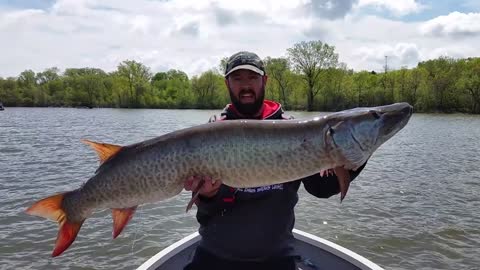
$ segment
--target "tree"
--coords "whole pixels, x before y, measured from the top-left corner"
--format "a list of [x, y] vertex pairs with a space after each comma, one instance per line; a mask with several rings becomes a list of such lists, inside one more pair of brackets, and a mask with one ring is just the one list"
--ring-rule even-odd
[[289, 66], [288, 59], [284, 58], [272, 58], [268, 57], [264, 60], [265, 64], [266, 72], [271, 81], [270, 85], [274, 84], [278, 90], [278, 95], [281, 102], [285, 108], [288, 108], [288, 99], [289, 93], [290, 80], [288, 72], [290, 71]]
[[221, 97], [223, 96], [222, 92], [226, 93], [224, 81], [223, 76], [220, 75], [213, 70], [210, 70], [203, 73], [198, 77], [193, 77], [191, 83], [193, 92], [196, 97], [197, 108], [214, 108], [220, 106], [224, 101]]
[[15, 78], [10, 77], [4, 80], [0, 79], [0, 102], [3, 102], [4, 105], [10, 106], [14, 106], [14, 105], [19, 103], [20, 97], [19, 93], [17, 90], [17, 86]]
[[164, 108], [191, 108], [194, 104], [194, 97], [191, 88], [191, 83], [186, 73], [180, 70], [171, 69], [166, 72], [160, 72], [156, 73], [152, 80], [153, 91], [156, 96], [151, 98], [156, 104], [157, 107]]
[[420, 69], [416, 68], [415, 68], [409, 72], [407, 82], [407, 92], [405, 97], [407, 102], [408, 102], [414, 106], [417, 102], [419, 89], [422, 81], [422, 77], [423, 77]]
[[480, 58], [467, 61], [466, 66], [463, 71], [462, 76], [457, 85], [461, 89], [463, 89], [470, 99], [471, 113], [480, 113]]
[[65, 89], [63, 86], [63, 82], [60, 75], [60, 71], [57, 67], [53, 67], [45, 70], [36, 74], [36, 79], [38, 87], [38, 92], [35, 97], [36, 105], [44, 106], [51, 105], [59, 106], [63, 104], [65, 95]]
[[434, 99], [434, 106], [437, 111], [445, 112], [451, 111], [456, 107], [458, 96], [453, 91], [453, 87], [456, 80], [455, 60], [448, 57], [440, 57], [440, 58], [419, 63], [418, 67], [425, 69], [427, 73], [427, 81]]
[[24, 70], [19, 76], [17, 80], [19, 87], [23, 89], [30, 88], [32, 88], [36, 86], [36, 73], [31, 70]]
[[306, 82], [307, 86], [307, 110], [312, 112], [314, 99], [320, 89], [318, 86], [318, 79], [321, 73], [327, 69], [336, 67], [338, 63], [338, 54], [334, 53], [335, 48], [334, 47], [320, 41], [311, 41], [307, 42], [303, 41], [294, 45], [293, 48], [288, 48], [287, 51], [289, 59], [296, 71], [300, 72], [303, 76], [303, 78]]
[[353, 76], [353, 87], [357, 93], [356, 98], [356, 106], [364, 106], [363, 97], [365, 94], [366, 90], [368, 87], [368, 77], [372, 74], [366, 71], [360, 71], [362, 72], [355, 73]]
[[346, 64], [343, 63], [338, 65], [338, 68], [330, 68], [325, 71], [321, 76], [322, 85], [321, 90], [322, 95], [321, 110], [324, 111], [335, 111], [340, 110], [346, 107], [346, 86], [345, 82], [348, 75]]
[[406, 67], [402, 67], [400, 71], [398, 71], [396, 75], [399, 89], [398, 94], [398, 100], [404, 101], [405, 99], [406, 101], [406, 95], [407, 97], [406, 91], [408, 83], [408, 71]]
[[22, 99], [21, 104], [24, 106], [34, 106], [36, 103], [36, 91], [38, 91], [37, 87], [36, 76], [35, 72], [31, 70], [26, 70], [21, 73], [17, 79], [17, 82], [20, 93], [22, 95]]
[[53, 68], [49, 68], [42, 72], [38, 73], [37, 72], [36, 79], [38, 84], [41, 85], [47, 84], [49, 82], [60, 78], [59, 72], [60, 72], [58, 68], [56, 67], [51, 67]]
[[227, 61], [228, 61], [229, 57], [225, 57], [221, 59], [218, 67], [218, 72], [223, 75], [225, 74]]
[[69, 104], [77, 106], [85, 106], [92, 107], [104, 104], [106, 98], [105, 95], [106, 88], [104, 82], [107, 75], [103, 70], [95, 68], [70, 68], [65, 70], [63, 78], [69, 90], [68, 96], [70, 97]]
[[150, 82], [152, 75], [149, 68], [141, 63], [137, 62], [133, 60], [124, 60], [117, 68], [117, 74], [122, 77], [126, 80], [128, 84], [130, 104], [136, 107], [140, 107], [140, 98], [146, 90], [147, 86]]

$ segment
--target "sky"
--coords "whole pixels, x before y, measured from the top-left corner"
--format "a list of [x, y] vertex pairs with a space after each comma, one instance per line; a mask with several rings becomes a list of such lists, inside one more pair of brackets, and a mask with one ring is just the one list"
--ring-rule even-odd
[[56, 67], [63, 71], [67, 68], [100, 68], [107, 72], [114, 71], [121, 62], [128, 59], [140, 62], [149, 67], [153, 73], [176, 69], [182, 70], [190, 76], [198, 75], [207, 70], [218, 67], [221, 59], [243, 50], [255, 52], [261, 57], [287, 57], [287, 49], [302, 41], [319, 40], [335, 47], [339, 60], [355, 71], [366, 70], [383, 71], [386, 59], [389, 69], [414, 68], [419, 62], [444, 56], [457, 58], [480, 57], [480, 0], [261, 0], [135, 0], [0, 0], [0, 77], [15, 77], [28, 68], [38, 73], [52, 67]]

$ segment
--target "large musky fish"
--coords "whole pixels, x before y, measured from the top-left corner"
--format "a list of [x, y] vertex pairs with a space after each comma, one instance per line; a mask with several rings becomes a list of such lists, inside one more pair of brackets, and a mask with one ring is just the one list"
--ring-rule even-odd
[[[155, 202], [176, 196], [183, 190], [185, 180], [192, 176], [206, 176], [220, 180], [226, 185], [239, 188], [264, 186], [296, 180], [319, 172], [334, 171], [338, 177], [342, 201], [348, 191], [349, 176], [347, 169], [357, 169], [369, 159], [375, 150], [404, 127], [410, 119], [413, 109], [408, 103], [398, 103], [384, 106], [365, 108], [357, 108], [329, 114], [325, 116], [298, 120], [235, 120], [215, 122], [175, 131], [153, 139], [126, 146], [99, 143], [83, 140], [97, 151], [101, 164], [92, 177], [82, 186], [75, 190], [55, 195], [38, 201], [25, 211], [29, 214], [39, 216], [59, 222], [59, 231], [52, 256], [58, 256], [73, 243], [84, 221], [96, 210], [108, 208], [112, 209], [114, 229], [113, 238], [117, 237], [132, 217], [138, 205]], [[187, 211], [191, 206], [197, 195], [194, 195], [188, 205]]]

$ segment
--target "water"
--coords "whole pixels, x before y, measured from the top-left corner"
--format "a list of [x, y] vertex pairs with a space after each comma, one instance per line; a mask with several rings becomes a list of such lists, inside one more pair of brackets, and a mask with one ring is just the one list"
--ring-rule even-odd
[[[178, 129], [204, 123], [216, 111], [182, 110], [75, 109], [65, 108], [7, 108], [0, 116], [0, 269], [133, 269], [163, 248], [196, 230], [198, 226], [193, 211], [184, 212], [190, 193], [184, 192], [169, 201], [141, 206], [130, 223], [116, 240], [112, 240], [112, 224], [110, 210], [97, 212], [85, 222], [75, 242], [64, 254], [55, 258], [50, 258], [58, 228], [54, 222], [25, 214], [24, 210], [38, 199], [57, 193], [77, 188], [93, 174], [98, 164], [96, 154], [79, 140], [83, 138], [117, 144], [128, 144], [151, 138]], [[387, 269], [480, 269], [480, 156], [480, 116], [415, 114], [408, 125], [375, 153], [362, 173], [352, 184], [346, 199], [340, 205], [338, 195], [328, 199], [317, 199], [300, 188], [300, 200], [296, 210], [296, 227], [346, 247], [364, 256]], [[304, 112], [292, 112], [297, 117], [312, 115]]]

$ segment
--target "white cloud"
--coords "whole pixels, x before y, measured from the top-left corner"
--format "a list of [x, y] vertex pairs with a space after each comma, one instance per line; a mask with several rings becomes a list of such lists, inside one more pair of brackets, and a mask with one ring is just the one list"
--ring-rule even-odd
[[29, 19], [32, 17], [40, 16], [45, 13], [44, 12], [43, 10], [29, 9], [25, 9], [27, 10], [12, 11], [4, 14], [0, 13], [0, 30], [6, 30], [10, 28], [22, 27], [27, 19]]
[[352, 9], [354, 4], [358, 0], [311, 0], [310, 3], [306, 4], [305, 7], [313, 12], [314, 16], [317, 16], [321, 18], [333, 19], [342, 18], [346, 16]]
[[[231, 2], [228, 6], [225, 2], [176, 0], [168, 1], [149, 1], [145, 0], [134, 3], [129, 1], [59, 0], [51, 8], [44, 11], [0, 11], [0, 29], [2, 29], [2, 39], [15, 41], [15, 46], [4, 42], [0, 43], [0, 49], [3, 53], [0, 57], [0, 76], [16, 76], [23, 70], [31, 68], [38, 72], [48, 67], [57, 66], [61, 69], [69, 67], [81, 67], [87, 64], [111, 71], [124, 59], [133, 59], [154, 67], [182, 69], [190, 75], [204, 71], [205, 66], [216, 67], [222, 57], [230, 55], [236, 51], [246, 49], [256, 51], [265, 56], [283, 51], [294, 43], [295, 33], [305, 21], [304, 17], [290, 13], [289, 9], [301, 5], [302, 1], [273, 1], [242, 3]], [[233, 23], [221, 25], [215, 15], [219, 8], [235, 17]], [[274, 43], [279, 49], [268, 49]], [[212, 5], [218, 9], [211, 9]]]
[[378, 10], [382, 10], [383, 9], [387, 10], [391, 12], [396, 16], [402, 16], [410, 14], [419, 12], [426, 7], [426, 6], [419, 3], [415, 0], [359, 0], [357, 7], [358, 8], [368, 7], [372, 7]]
[[415, 67], [421, 58], [421, 54], [416, 44], [410, 43], [399, 43], [395, 45], [381, 44], [374, 47], [362, 47], [357, 49], [354, 53], [362, 62], [376, 64], [377, 67], [372, 69], [377, 71], [386, 64], [391, 69], [397, 69], [404, 66], [410, 68]]
[[422, 34], [432, 36], [437, 36], [441, 37], [446, 36], [459, 37], [463, 36], [464, 37], [479, 35], [480, 33], [480, 13], [468, 13], [468, 14], [457, 12], [453, 12], [445, 16], [440, 16], [426, 22], [422, 25], [420, 30]]
[[448, 57], [457, 58], [464, 58], [468, 56], [474, 56], [479, 57], [477, 50], [468, 46], [459, 45], [456, 45], [445, 48], [438, 48], [425, 52], [425, 58], [428, 59], [433, 59], [446, 56]]
[[[39, 72], [54, 65], [61, 69], [79, 67], [96, 67], [112, 72], [122, 60], [130, 59], [142, 62], [156, 72], [172, 68], [182, 70], [191, 76], [218, 66], [221, 59], [240, 50], [256, 51], [261, 57], [276, 57], [285, 56], [286, 50], [297, 42], [318, 39], [335, 46], [342, 62], [355, 69], [381, 70], [384, 62], [384, 55], [389, 55], [389, 66], [399, 69], [402, 65], [413, 66], [416, 62], [438, 54], [469, 56], [478, 56], [477, 47], [480, 37], [474, 37], [453, 43], [449, 38], [421, 34], [418, 30], [421, 24], [390, 20], [374, 16], [364, 16], [358, 9], [353, 12], [355, 1], [349, 0], [338, 2], [323, 0], [300, 0], [232, 1], [208, 0], [203, 1], [185, 0], [156, 1], [146, 0], [130, 1], [124, 0], [58, 0], [52, 7], [42, 10], [0, 10], [0, 30], [2, 39], [10, 42], [0, 42], [0, 76], [16, 76], [27, 68]], [[378, 1], [360, 0], [361, 5], [383, 3], [394, 10], [394, 4]], [[405, 6], [396, 10], [416, 10]], [[316, 10], [307, 10], [312, 4], [316, 4]], [[326, 15], [330, 10], [332, 14]]]

